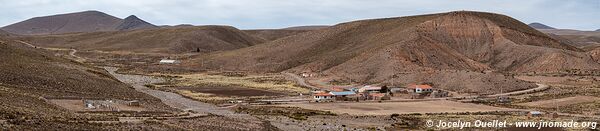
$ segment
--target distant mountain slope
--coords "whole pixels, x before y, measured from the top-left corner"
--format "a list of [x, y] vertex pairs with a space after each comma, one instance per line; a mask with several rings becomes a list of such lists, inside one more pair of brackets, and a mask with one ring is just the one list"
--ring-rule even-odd
[[596, 29], [598, 30], [594, 30], [596, 31], [600, 31], [600, 29]]
[[540, 23], [535, 22], [533, 23], [528, 24], [529, 26], [535, 29], [556, 29], [556, 28], [545, 25]]
[[225, 26], [201, 26], [197, 27], [174, 27], [140, 30], [128, 31], [102, 32], [55, 35], [27, 37], [20, 38], [29, 41], [34, 44], [46, 47], [74, 48], [84, 50], [120, 51], [124, 52], [147, 53], [182, 53], [195, 52], [199, 49], [202, 52], [206, 52], [230, 50], [256, 45], [264, 42], [262, 38], [255, 37], [233, 27]]
[[133, 15], [131, 15], [124, 19], [116, 28], [116, 30], [129, 30], [142, 29], [155, 28], [158, 26], [156, 26], [138, 18], [137, 16]]
[[282, 28], [282, 30], [316, 30], [326, 28], [331, 26], [325, 25], [310, 25], [308, 26], [296, 26], [292, 27]]
[[572, 41], [572, 45], [587, 51], [592, 50], [598, 47], [600, 47], [600, 32], [596, 31], [584, 31], [568, 29], [540, 29], [540, 31], [549, 34], [553, 34], [557, 36], [559, 36], [570, 41]]
[[49, 16], [37, 17], [33, 18], [13, 24], [1, 28], [1, 29], [15, 34], [28, 35], [60, 34], [66, 33], [85, 32], [108, 31], [122, 30], [127, 29], [145, 28], [156, 27], [153, 25], [148, 23], [141, 20], [134, 16], [132, 18], [124, 20], [107, 14], [102, 12], [96, 11], [85, 11], [76, 13], [62, 14]]
[[[254, 46], [196, 58], [188, 62], [184, 62], [184, 66], [193, 69], [217, 69], [240, 70], [262, 72], [322, 72], [329, 77], [364, 83], [379, 82], [389, 83], [393, 80], [397, 83], [407, 84], [412, 83], [431, 82], [442, 88], [463, 92], [476, 92], [485, 93], [500, 92], [499, 87], [508, 90], [517, 90], [535, 86], [535, 85], [495, 73], [482, 73], [487, 71], [498, 72], [551, 72], [574, 68], [581, 69], [596, 69], [600, 66], [579, 49], [559, 42], [515, 19], [502, 15], [490, 13], [460, 11], [447, 13], [382, 19], [364, 20], [344, 23], [323, 29], [299, 34]], [[396, 75], [399, 79], [390, 79]]]

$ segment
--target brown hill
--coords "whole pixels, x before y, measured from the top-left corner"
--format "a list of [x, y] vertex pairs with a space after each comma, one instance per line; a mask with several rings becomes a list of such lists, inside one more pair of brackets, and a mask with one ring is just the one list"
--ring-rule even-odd
[[179, 53], [194, 52], [200, 49], [201, 52], [207, 52], [227, 50], [237, 49], [254, 45], [265, 42], [260, 38], [254, 37], [244, 32], [233, 27], [225, 26], [200, 26], [198, 27], [175, 27], [151, 29], [128, 31], [104, 32], [85, 33], [41, 36], [25, 37], [20, 38], [28, 41], [33, 44], [46, 47], [73, 48], [85, 50], [120, 51], [124, 52], [147, 53]]
[[247, 30], [243, 30], [246, 32], [254, 36], [262, 38], [268, 41], [270, 41], [289, 36], [291, 36], [310, 31], [322, 29], [329, 27], [331, 27], [327, 25], [313, 25], [309, 26], [298, 26], [290, 27], [279, 29], [263, 29]]
[[156, 27], [153, 25], [138, 19], [134, 18], [124, 20], [98, 11], [85, 11], [76, 13], [62, 14], [49, 16], [37, 17], [3, 27], [1, 29], [15, 34], [28, 35], [60, 34], [66, 33], [85, 32], [107, 31], [124, 30], [128, 29], [149, 28]]
[[499, 92], [502, 87], [505, 91], [527, 88], [535, 85], [494, 73], [481, 73], [485, 71], [510, 72], [550, 72], [573, 68], [589, 69], [599, 67], [597, 63], [593, 62], [587, 55], [574, 47], [563, 44], [532, 28], [512, 18], [502, 15], [489, 13], [460, 11], [447, 13], [384, 19], [364, 20], [340, 24], [327, 28], [280, 39], [252, 47], [204, 56], [185, 62], [184, 66], [190, 66], [195, 68], [241, 70], [261, 72], [322, 72], [329, 76], [356, 82], [390, 82], [392, 76], [399, 76], [396, 81], [404, 84], [424, 82], [434, 82], [438, 87], [464, 92], [475, 92], [484, 93]]
[[0, 84], [0, 119], [9, 121], [7, 125], [2, 123], [2, 127], [19, 128], [39, 130], [44, 130], [44, 127], [55, 127], [50, 129], [57, 129], [61, 127], [65, 128], [80, 129], [76, 126], [85, 126], [94, 129], [92, 125], [77, 125], [81, 120], [98, 119], [96, 120], [108, 119], [103, 117], [94, 117], [83, 114], [77, 114], [46, 102], [45, 98], [58, 97], [87, 98], [115, 99], [126, 100], [139, 100], [146, 109], [157, 111], [169, 111], [171, 110], [158, 99], [136, 91], [129, 86], [118, 81], [102, 69], [93, 67], [62, 58], [55, 57], [54, 53], [28, 47], [16, 42], [0, 38], [0, 62]]
[[262, 38], [268, 41], [270, 41], [285, 37], [290, 36], [296, 35], [302, 33], [310, 31], [311, 30], [295, 30], [277, 29], [264, 29], [262, 30], [244, 30], [244, 32], [257, 37]]

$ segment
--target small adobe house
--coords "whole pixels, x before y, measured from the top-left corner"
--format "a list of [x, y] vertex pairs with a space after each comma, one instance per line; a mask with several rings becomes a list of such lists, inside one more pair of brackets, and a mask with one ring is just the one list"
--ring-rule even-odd
[[429, 93], [433, 92], [433, 88], [429, 85], [420, 85], [412, 84], [407, 87], [408, 90], [414, 93], [420, 94], [425, 93]]

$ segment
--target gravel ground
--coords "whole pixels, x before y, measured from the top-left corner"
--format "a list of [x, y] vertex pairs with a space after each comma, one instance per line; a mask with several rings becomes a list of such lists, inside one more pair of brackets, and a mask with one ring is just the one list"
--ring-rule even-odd
[[350, 131], [376, 130], [385, 130], [390, 127], [393, 123], [398, 122], [389, 118], [389, 116], [353, 116], [349, 115], [327, 116], [311, 116], [306, 120], [295, 120], [288, 117], [282, 116], [274, 116], [260, 115], [262, 116], [257, 116], [272, 122], [270, 123], [282, 130], [318, 130], [316, 131], [325, 130], [334, 130], [339, 131], [343, 130]]

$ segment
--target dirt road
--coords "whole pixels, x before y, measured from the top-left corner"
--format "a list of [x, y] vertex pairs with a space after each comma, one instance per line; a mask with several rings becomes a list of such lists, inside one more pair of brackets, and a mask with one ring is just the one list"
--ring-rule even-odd
[[519, 95], [529, 93], [531, 93], [545, 90], [549, 88], [549, 86], [544, 84], [535, 84], [539, 86], [538, 87], [524, 90], [511, 92], [505, 93], [500, 94], [488, 95], [488, 97], [495, 97], [502, 96]]
[[26, 45], [32, 48], [39, 48], [47, 50], [62, 51], [70, 50], [69, 51], [69, 55], [75, 59], [76, 61], [81, 62], [85, 61], [85, 59], [81, 57], [75, 55], [75, 53], [78, 51], [75, 49], [71, 49], [55, 48], [51, 48], [39, 47], [27, 42], [22, 41], [18, 40], [15, 41]]
[[303, 86], [313, 89], [321, 89], [319, 88], [314, 86], [307, 83], [305, 79], [300, 76], [297, 75], [293, 73], [289, 73], [285, 72], [283, 73], [281, 73], [289, 77], [290, 78], [294, 79], [296, 82], [302, 86]]

